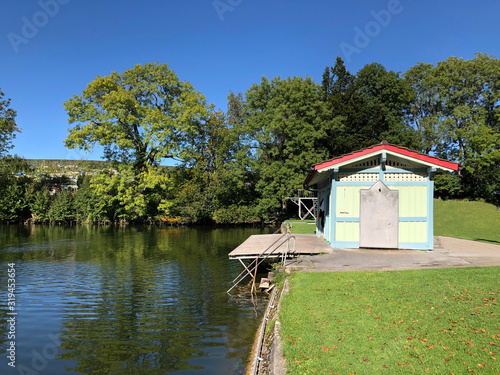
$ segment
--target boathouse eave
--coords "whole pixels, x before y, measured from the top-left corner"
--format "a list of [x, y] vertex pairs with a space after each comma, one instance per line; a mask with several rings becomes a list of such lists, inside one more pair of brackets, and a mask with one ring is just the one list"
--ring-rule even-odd
[[409, 150], [401, 147], [386, 143], [382, 143], [368, 148], [313, 165], [310, 170], [304, 182], [304, 186], [310, 186], [315, 185], [327, 179], [334, 170], [354, 164], [362, 160], [370, 158], [384, 153], [388, 156], [392, 156], [396, 158], [408, 161], [426, 168], [433, 168], [437, 171], [453, 172], [458, 170], [459, 164], [435, 157]]

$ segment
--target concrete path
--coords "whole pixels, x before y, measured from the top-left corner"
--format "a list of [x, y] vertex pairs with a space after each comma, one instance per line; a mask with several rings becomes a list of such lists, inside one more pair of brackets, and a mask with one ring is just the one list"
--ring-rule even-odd
[[348, 271], [383, 270], [400, 270], [454, 267], [500, 266], [500, 245], [484, 243], [447, 237], [434, 237], [435, 247], [434, 251], [403, 250], [373, 250], [351, 249], [334, 249], [332, 254], [301, 257], [287, 262], [287, 269], [300, 269], [305, 272]]

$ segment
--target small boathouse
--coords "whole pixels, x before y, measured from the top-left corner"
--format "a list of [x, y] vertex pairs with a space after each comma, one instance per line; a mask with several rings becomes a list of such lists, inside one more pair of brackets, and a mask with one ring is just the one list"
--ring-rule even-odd
[[228, 292], [247, 276], [251, 276], [255, 285], [256, 271], [259, 265], [268, 258], [281, 258], [284, 264], [286, 257], [327, 253], [331, 253], [333, 248], [369, 248], [433, 250], [433, 203], [434, 183], [431, 178], [435, 173], [458, 171], [458, 163], [427, 155], [385, 142], [316, 164], [312, 166], [304, 182], [305, 187], [317, 192], [316, 234], [292, 234], [286, 230], [283, 234], [253, 235], [229, 254], [229, 258], [239, 260], [244, 269], [233, 282], [233, 286]]
[[316, 234], [324, 239], [334, 248], [373, 248], [433, 250], [433, 201], [434, 183], [431, 178], [436, 172], [452, 172], [458, 170], [458, 163], [427, 155], [385, 142], [313, 165], [304, 182], [305, 186], [318, 191], [318, 213], [316, 221]]

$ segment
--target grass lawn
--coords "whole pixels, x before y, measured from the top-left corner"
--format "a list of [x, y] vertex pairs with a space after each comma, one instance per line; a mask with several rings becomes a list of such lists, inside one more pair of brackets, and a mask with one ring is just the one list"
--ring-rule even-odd
[[315, 222], [315, 220], [303, 220], [303, 221], [296, 219], [291, 219], [293, 220], [288, 220], [285, 222], [290, 222], [292, 226], [291, 227], [290, 229], [291, 233], [296, 234], [314, 234], [316, 229]]
[[462, 201], [455, 201], [451, 200], [447, 201], [438, 200], [434, 200], [434, 234], [440, 236], [447, 236], [500, 244], [500, 212], [494, 205], [480, 202]]
[[485, 374], [500, 374], [500, 311], [497, 300], [500, 289], [500, 267], [480, 268], [443, 269], [379, 272], [298, 273], [290, 276], [290, 291], [281, 302], [280, 320], [282, 324], [281, 334], [287, 369], [291, 374], [319, 373], [324, 374], [369, 374], [376, 373], [399, 374], [403, 373], [462, 374], [468, 373]]

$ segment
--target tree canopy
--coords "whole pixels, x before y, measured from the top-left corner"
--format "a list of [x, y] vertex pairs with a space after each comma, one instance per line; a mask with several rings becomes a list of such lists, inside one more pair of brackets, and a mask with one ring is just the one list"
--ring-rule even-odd
[[[312, 164], [358, 150], [385, 140], [398, 145], [461, 163], [460, 173], [435, 175], [436, 195], [445, 198], [482, 199], [500, 206], [500, 61], [494, 56], [478, 53], [473, 60], [452, 57], [434, 64], [418, 63], [403, 74], [391, 71], [377, 63], [367, 64], [355, 74], [348, 71], [340, 57], [324, 71], [321, 84], [309, 77], [263, 78], [242, 93], [229, 92], [227, 112], [217, 111], [188, 82], [182, 81], [164, 64], [155, 63], [136, 66], [120, 74], [116, 72], [94, 79], [82, 93], [64, 103], [72, 127], [65, 142], [67, 147], [89, 150], [96, 145], [104, 147], [104, 157], [112, 162], [78, 176], [78, 193], [53, 189], [57, 179], [46, 175], [45, 166], [29, 165], [18, 158], [8, 156], [0, 159], [0, 220], [13, 221], [30, 219], [36, 222], [59, 221], [103, 222], [120, 221], [149, 222], [163, 220], [180, 222], [253, 223], [291, 214], [287, 209], [286, 200], [301, 188], [306, 172]], [[9, 149], [16, 131], [15, 112], [0, 90], [0, 155]], [[173, 158], [179, 162], [175, 167], [163, 167], [159, 165], [163, 158]]]
[[500, 60], [493, 56], [478, 53], [474, 59], [468, 60], [451, 57], [434, 65], [420, 63], [407, 71], [405, 76], [414, 89], [415, 97], [407, 118], [408, 122], [414, 126], [421, 138], [421, 149], [425, 152], [433, 152], [441, 157], [460, 162], [462, 169], [462, 189], [457, 197], [482, 198], [498, 204], [500, 200]]
[[365, 66], [355, 75], [351, 74], [346, 68], [342, 59], [338, 56], [334, 67], [326, 67], [323, 77], [321, 90], [326, 106], [325, 126], [327, 135], [324, 146], [332, 156], [348, 153], [354, 150], [369, 146], [384, 140], [411, 148], [415, 146], [416, 135], [413, 128], [405, 124], [404, 115], [409, 107], [413, 96], [412, 90], [408, 82], [397, 73], [386, 70], [381, 64], [373, 63]]
[[318, 162], [327, 156], [326, 150], [317, 147], [320, 140], [324, 138], [325, 134], [322, 121], [324, 110], [324, 104], [321, 100], [320, 93], [320, 87], [310, 78], [292, 77], [285, 79], [277, 77], [270, 81], [264, 76], [259, 84], [254, 84], [247, 90], [244, 105], [243, 133], [239, 139], [247, 149], [250, 160], [249, 164], [253, 172], [259, 175], [256, 185], [256, 192], [260, 195], [258, 204], [260, 214], [267, 215], [281, 210], [283, 201], [290, 196], [295, 196], [297, 189], [301, 188], [305, 172], [313, 163]]
[[10, 107], [10, 99], [4, 99], [4, 94], [0, 87], [0, 156], [4, 155], [7, 151], [13, 147], [12, 142], [15, 137], [15, 133], [21, 131], [17, 126], [15, 119], [17, 115], [16, 111]]
[[143, 170], [146, 166], [156, 165], [164, 158], [181, 159], [187, 148], [190, 134], [199, 130], [206, 122], [210, 108], [204, 96], [193, 88], [189, 82], [180, 80], [167, 64], [148, 63], [143, 65], [139, 64], [121, 74], [114, 72], [105, 77], [98, 77], [88, 85], [81, 95], [74, 96], [64, 103], [69, 119], [69, 123], [74, 125], [65, 141], [66, 147], [90, 150], [96, 144], [103, 146], [105, 157], [109, 160], [132, 163], [136, 172]]

